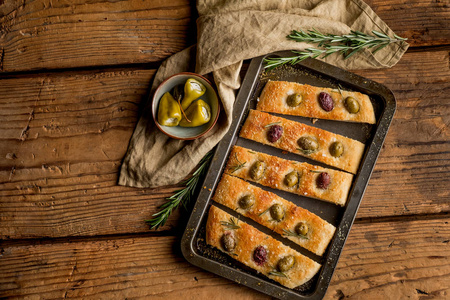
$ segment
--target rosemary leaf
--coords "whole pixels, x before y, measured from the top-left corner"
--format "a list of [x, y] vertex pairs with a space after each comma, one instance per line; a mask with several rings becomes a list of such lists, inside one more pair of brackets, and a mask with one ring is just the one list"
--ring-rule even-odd
[[269, 211], [270, 207], [264, 211], [257, 216], [262, 216], [264, 214], [268, 211]]
[[197, 169], [193, 174], [191, 178], [187, 180], [182, 183], [185, 187], [180, 190], [176, 191], [171, 197], [166, 198], [167, 202], [163, 204], [159, 207], [160, 211], [152, 215], [153, 218], [149, 220], [146, 220], [146, 222], [150, 227], [152, 229], [157, 229], [165, 224], [168, 218], [171, 214], [173, 210], [178, 208], [180, 204], [186, 208], [187, 204], [191, 201], [191, 199], [194, 195], [197, 186], [200, 179], [206, 172], [212, 159], [213, 155], [213, 151], [209, 151], [201, 160]]
[[282, 277], [288, 278], [288, 276], [282, 272], [281, 272], [274, 270], [272, 271], [270, 271], [269, 274], [270, 275]]
[[230, 229], [239, 229], [240, 227], [237, 223], [235, 219], [236, 218], [230, 217], [230, 221], [229, 222], [225, 221], [220, 221], [220, 224]]
[[339, 83], [337, 88], [341, 96], [343, 97], [343, 95], [341, 89], [341, 85], [340, 87]]
[[374, 54], [388, 45], [389, 44], [384, 44], [382, 45], [377, 47], [371, 52]]
[[298, 234], [295, 232], [289, 230], [283, 229], [283, 236], [290, 236], [299, 238], [304, 239], [308, 239], [308, 237], [304, 235]]
[[233, 173], [237, 171], [245, 166], [246, 162], [241, 163], [237, 157], [237, 155], [235, 152], [235, 157], [234, 157], [237, 163], [236, 165], [230, 166], [229, 171], [230, 169], [231, 173]]
[[314, 173], [318, 173], [318, 174], [322, 173], [322, 171], [310, 170], [310, 172]]
[[282, 122], [280, 121], [276, 122], [270, 123], [264, 126], [266, 128], [274, 125], [279, 124]]

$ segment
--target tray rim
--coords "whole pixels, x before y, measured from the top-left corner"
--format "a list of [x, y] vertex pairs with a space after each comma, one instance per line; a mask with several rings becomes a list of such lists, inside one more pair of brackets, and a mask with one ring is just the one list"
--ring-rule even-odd
[[[343, 214], [339, 223], [336, 227], [336, 232], [328, 247], [327, 255], [323, 257], [323, 262], [315, 288], [312, 293], [304, 295], [299, 294], [293, 290], [259, 278], [197, 254], [194, 248], [194, 240], [200, 227], [204, 215], [209, 207], [213, 193], [221, 176], [224, 165], [235, 140], [243, 118], [246, 114], [248, 103], [254, 96], [249, 92], [255, 92], [255, 82], [259, 80], [263, 65], [264, 58], [271, 56], [285, 56], [292, 55], [292, 51], [279, 51], [257, 57], [252, 59], [238, 93], [233, 111], [233, 119], [229, 130], [216, 147], [212, 162], [202, 185], [210, 189], [201, 189], [185, 230], [182, 237], [181, 244], [182, 253], [186, 260], [195, 265], [213, 273], [277, 298], [284, 299], [323, 299], [346, 241], [370, 178], [396, 110], [396, 102], [394, 94], [385, 86], [379, 83], [342, 69], [328, 64], [320, 60], [308, 59], [298, 63], [303, 67], [311, 69], [315, 72], [362, 89], [370, 91], [384, 101], [385, 106], [377, 122], [375, 131], [370, 144], [366, 144], [367, 148], [361, 162], [360, 167], [354, 178], [354, 182], [349, 193], [350, 197], [345, 205]], [[216, 168], [220, 172], [212, 172]]]

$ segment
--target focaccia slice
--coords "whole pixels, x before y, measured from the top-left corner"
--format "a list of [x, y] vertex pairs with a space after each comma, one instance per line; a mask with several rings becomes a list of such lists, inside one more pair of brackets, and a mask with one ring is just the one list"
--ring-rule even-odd
[[[298, 206], [293, 203], [282, 198], [273, 193], [264, 190], [236, 177], [224, 174], [216, 190], [213, 200], [230, 208], [245, 216], [250, 218], [262, 225], [267, 227], [289, 239], [301, 246], [320, 256], [322, 256], [335, 232], [335, 227], [311, 212]], [[277, 221], [281, 215], [282, 219]]]
[[[240, 137], [252, 140], [316, 160], [354, 174], [357, 172], [364, 150], [365, 145], [360, 142], [325, 130], [300, 123], [259, 111], [251, 110], [240, 132]], [[281, 127], [282, 131], [281, 137], [272, 143], [269, 136], [272, 126], [276, 126]], [[315, 140], [319, 149], [313, 150], [309, 150], [303, 146], [300, 140], [305, 138]], [[340, 154], [333, 151], [341, 151]], [[334, 147], [340, 147], [339, 150]]]
[[[278, 81], [268, 81], [260, 95], [257, 109], [264, 111], [290, 115], [294, 115], [315, 118], [374, 124], [376, 121], [373, 106], [368, 96], [358, 92], [353, 92], [336, 89], [318, 87], [294, 82]], [[328, 93], [333, 100], [334, 106], [330, 112], [323, 109], [319, 102], [319, 94], [322, 92]], [[359, 111], [352, 113], [348, 111], [352, 111], [346, 103], [346, 97], [352, 97], [359, 105]], [[301, 95], [301, 102], [296, 106], [292, 106], [288, 105], [289, 97], [294, 94]]]
[[[225, 173], [232, 175], [276, 189], [282, 190], [296, 194], [317, 199], [326, 201], [343, 206], [345, 205], [354, 175], [344, 172], [325, 168], [305, 163], [287, 160], [274, 156], [258, 152], [238, 146], [234, 146], [226, 166]], [[292, 175], [297, 176], [298, 182], [292, 186], [287, 185], [287, 176], [292, 177]]]
[[[270, 278], [289, 288], [294, 288], [310, 280], [320, 269], [321, 265], [260, 231], [248, 224], [239, 220], [222, 210], [211, 205], [206, 226], [206, 242], [210, 245], [217, 248], [240, 262]], [[287, 270], [280, 270], [280, 260], [284, 260], [285, 263], [281, 263], [286, 267], [293, 265]], [[294, 262], [293, 264], [286, 264], [287, 261]]]

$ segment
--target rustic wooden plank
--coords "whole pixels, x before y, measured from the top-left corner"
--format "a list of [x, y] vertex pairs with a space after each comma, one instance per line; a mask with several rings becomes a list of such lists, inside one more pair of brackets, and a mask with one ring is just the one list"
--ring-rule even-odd
[[191, 17], [194, 4], [186, 0], [165, 1], [161, 0], [151, 1], [132, 0], [122, 1], [106, 1], [102, 0], [90, 1], [83, 0], [69, 1], [53, 1], [49, 0], [23, 1], [8, 0], [0, 2], [0, 71], [21, 71], [25, 70], [122, 64], [155, 62], [163, 59], [185, 48], [189, 44], [196, 43], [192, 40], [192, 31], [196, 28]]
[[447, 299], [450, 292], [450, 256], [449, 239], [450, 233], [449, 218], [444, 219], [379, 223], [355, 224], [351, 232], [331, 282], [326, 299], [342, 299], [346, 298], [357, 299], [426, 299]]
[[[91, 239], [78, 241], [40, 242], [32, 244], [13, 243], [2, 247], [0, 259], [0, 289], [2, 297], [18, 298], [31, 297], [52, 298], [134, 298], [163, 297], [167, 299], [269, 299], [269, 297], [197, 268], [184, 261], [179, 252], [179, 238], [166, 237], [133, 236], [132, 237]], [[400, 299], [407, 298], [418, 299], [426, 294], [430, 297], [443, 298], [450, 292], [450, 251], [448, 246], [450, 233], [447, 219], [357, 224], [353, 228], [329, 288], [326, 299], [341, 299], [345, 297], [360, 299]]]
[[[147, 231], [148, 227], [144, 223], [176, 188], [170, 187], [155, 189], [134, 189], [117, 186], [118, 171], [139, 114], [140, 105], [146, 98], [154, 70], [120, 70], [42, 74], [0, 80], [0, 117], [3, 121], [0, 126], [0, 236], [7, 239], [24, 238], [98, 235]], [[444, 100], [449, 92], [447, 51], [408, 53], [399, 65], [389, 70], [374, 70], [357, 72], [385, 84], [393, 90], [398, 100], [398, 110], [358, 214], [358, 218], [369, 218], [396, 215], [439, 213], [449, 211], [447, 182], [449, 178], [449, 103]], [[165, 230], [174, 228], [179, 223], [177, 215], [171, 218]]]
[[[5, 0], [0, 3], [0, 65], [0, 71], [23, 71], [27, 70], [137, 63], [143, 63], [159, 61], [195, 42], [194, 2], [186, 0], [166, 1], [142, 1], [138, 0], [112, 1], [97, 0], [55, 1], [45, 0], [25, 1]], [[407, 37], [412, 46], [423, 46], [448, 44], [450, 11], [446, 2], [436, 1], [402, 1], [370, 0], [369, 4], [382, 19], [400, 35]]]
[[366, 0], [365, 2], [378, 14], [380, 18], [388, 24], [390, 28], [400, 36], [408, 38], [408, 42], [412, 46], [425, 46], [448, 45], [450, 33], [450, 14], [449, 3], [446, 1], [427, 1], [419, 0], [405, 1], [397, 0], [393, 1], [387, 0]]
[[[144, 223], [176, 188], [154, 189], [131, 189], [117, 186], [118, 171], [139, 114], [140, 107], [147, 98], [154, 70], [119, 71], [100, 71], [61, 73], [6, 79], [1, 81], [0, 94], [5, 95], [0, 102], [0, 117], [3, 121], [0, 126], [0, 176], [1, 180], [0, 203], [0, 237], [5, 238], [20, 238], [41, 236], [90, 235], [132, 231], [145, 231], [149, 229]], [[173, 227], [176, 222], [176, 217], [170, 221], [165, 229]]]
[[[108, 299], [143, 298], [159, 297], [166, 299], [230, 299], [254, 299], [259, 293], [201, 270], [192, 266], [184, 260], [179, 252], [179, 239], [172, 237], [145, 237], [141, 238], [106, 239], [97, 241], [35, 245], [12, 246], [2, 249], [0, 260], [0, 295], [4, 297], [19, 298], [25, 297], [58, 298]], [[221, 294], [216, 294], [219, 289]]]
[[358, 217], [382, 216], [390, 214], [397, 215], [406, 215], [420, 213], [436, 213], [449, 211], [450, 205], [448, 201], [450, 194], [447, 184], [450, 180], [450, 102], [448, 96], [450, 89], [450, 81], [449, 51], [439, 51], [435, 52], [419, 52], [407, 53], [395, 68], [375, 70], [356, 71], [356, 73], [384, 84], [393, 91], [397, 101], [397, 110], [364, 198]]

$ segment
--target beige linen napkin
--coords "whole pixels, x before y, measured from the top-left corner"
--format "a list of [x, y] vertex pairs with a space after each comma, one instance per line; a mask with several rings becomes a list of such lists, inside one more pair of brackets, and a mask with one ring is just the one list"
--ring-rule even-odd
[[[302, 50], [316, 45], [291, 41], [285, 37], [294, 29], [316, 29], [322, 32], [340, 35], [355, 30], [367, 33], [376, 30], [393, 36], [393, 32], [371, 9], [367, 4], [360, 0], [287, 0], [283, 1], [279, 0], [197, 0], [199, 16], [197, 22], [198, 44], [169, 57], [162, 65], [155, 76], [151, 94], [163, 80], [171, 75], [184, 71], [194, 71], [202, 75], [212, 73], [223, 107], [218, 123], [206, 136], [193, 141], [182, 141], [169, 138], [158, 130], [151, 117], [151, 104], [149, 100], [129, 143], [128, 150], [123, 162], [118, 184], [137, 187], [155, 187], [174, 184], [185, 178], [205, 154], [217, 144], [228, 130], [231, 123], [235, 95], [240, 86], [239, 73], [244, 59], [248, 59], [276, 51], [285, 50]], [[397, 63], [408, 47], [407, 43], [403, 42], [399, 44], [391, 44], [374, 55], [367, 49], [347, 60], [342, 60], [342, 55], [332, 54], [323, 61], [345, 69], [389, 68]]]

